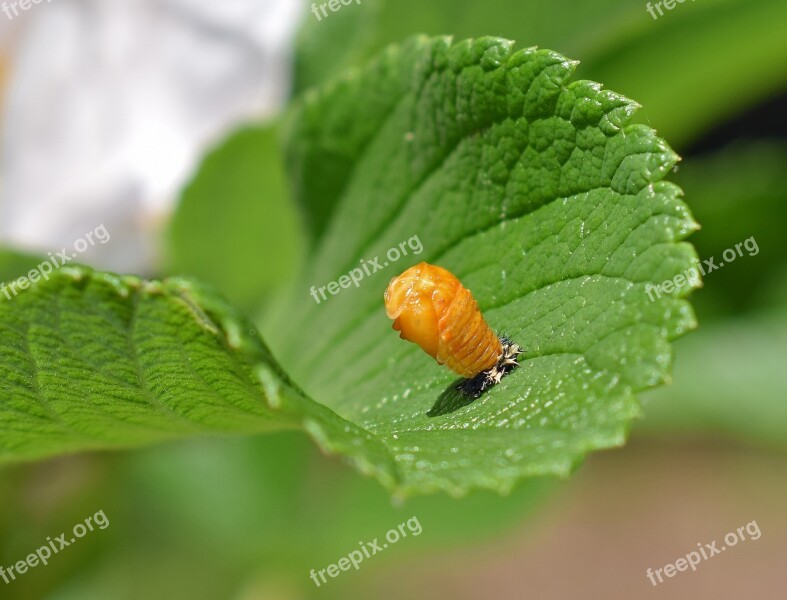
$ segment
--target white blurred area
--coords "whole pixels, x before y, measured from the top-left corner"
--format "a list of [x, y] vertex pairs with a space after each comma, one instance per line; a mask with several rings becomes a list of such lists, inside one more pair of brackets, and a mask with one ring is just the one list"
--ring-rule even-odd
[[50, 0], [41, 1], [11, 20], [0, 12], [0, 43], [2, 48], [0, 190], [0, 246], [43, 252], [72, 246], [75, 240], [102, 223], [111, 234], [111, 243], [93, 248], [79, 259], [97, 267], [124, 272], [148, 273], [157, 263], [161, 231], [177, 201], [179, 191], [189, 179], [204, 152], [234, 127], [250, 119], [264, 119], [277, 113], [289, 95], [295, 30], [305, 10], [301, 0]]

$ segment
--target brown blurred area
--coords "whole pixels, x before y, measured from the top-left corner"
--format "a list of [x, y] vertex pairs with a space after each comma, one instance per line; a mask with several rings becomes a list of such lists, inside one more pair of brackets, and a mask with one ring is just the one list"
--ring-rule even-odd
[[[785, 507], [787, 480], [783, 457], [756, 450], [702, 443], [673, 443], [634, 440], [623, 450], [591, 455], [561, 493], [521, 529], [499, 540], [403, 564], [379, 580], [361, 582], [353, 597], [398, 598], [435, 598], [512, 600], [526, 598], [551, 599], [666, 598], [673, 600], [763, 598], [787, 597], [787, 513]], [[696, 572], [684, 571], [654, 587], [646, 575], [646, 568], [659, 569], [696, 549], [696, 544], [717, 540], [720, 549], [725, 534], [755, 520], [762, 534], [757, 540], [748, 539], [698, 564]]]

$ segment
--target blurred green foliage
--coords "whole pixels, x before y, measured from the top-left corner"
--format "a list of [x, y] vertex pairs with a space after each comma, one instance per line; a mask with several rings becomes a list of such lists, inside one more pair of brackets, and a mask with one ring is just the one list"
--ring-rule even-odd
[[41, 257], [30, 254], [9, 249], [0, 249], [0, 281], [6, 282], [15, 279], [28, 273], [43, 261], [46, 257]]
[[276, 288], [286, 284], [294, 272], [302, 252], [302, 234], [288, 198], [276, 133], [273, 128], [259, 126], [239, 130], [207, 155], [194, 178], [185, 189], [168, 231], [168, 257], [163, 272], [170, 274], [185, 273], [211, 283], [235, 305], [248, 310], [257, 309]]
[[691, 203], [695, 216], [704, 228], [692, 238], [702, 259], [714, 257], [716, 265], [724, 261], [722, 252], [752, 237], [757, 247], [705, 276], [705, 288], [696, 294], [695, 304], [703, 324], [694, 336], [676, 343], [676, 359], [673, 385], [646, 395], [645, 416], [636, 431], [656, 436], [725, 436], [754, 445], [784, 448], [787, 443], [787, 405], [782, 394], [787, 385], [783, 363], [787, 347], [787, 241], [783, 229], [787, 219], [787, 188], [784, 184], [784, 169], [787, 162], [787, 143], [781, 142], [739, 143], [705, 157], [687, 161], [676, 176]]
[[744, 317], [755, 311], [772, 307], [776, 300], [774, 287], [785, 276], [787, 243], [782, 227], [787, 221], [787, 187], [784, 183], [784, 173], [787, 162], [787, 141], [765, 141], [736, 143], [715, 153], [686, 160], [673, 178], [682, 187], [696, 220], [701, 224], [701, 229], [691, 237], [701, 259], [714, 258], [716, 266], [723, 262], [723, 252], [750, 238], [752, 251], [744, 250], [742, 256], [707, 275], [704, 289], [696, 295], [696, 305], [704, 319]]
[[679, 151], [685, 144], [734, 113], [787, 87], [787, 37], [783, 33], [787, 15], [787, 4], [780, 0], [711, 0], [681, 4], [655, 21], [646, 11], [645, 2], [635, 3], [616, 0], [525, 2], [518, 0], [494, 0], [482, 3], [447, 0], [366, 0], [360, 5], [354, 4], [319, 21], [310, 13], [302, 27], [297, 52], [296, 89], [303, 90], [364, 61], [386, 45], [414, 34], [452, 35], [457, 39], [493, 35], [515, 40], [520, 47], [535, 46], [549, 48], [580, 60], [577, 76], [603, 82], [605, 86], [638, 101], [644, 108], [641, 116]]

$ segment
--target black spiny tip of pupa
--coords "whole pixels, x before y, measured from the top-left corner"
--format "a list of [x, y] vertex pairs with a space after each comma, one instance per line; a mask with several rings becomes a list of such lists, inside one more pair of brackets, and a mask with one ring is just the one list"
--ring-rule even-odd
[[518, 358], [523, 352], [522, 348], [506, 336], [501, 336], [502, 352], [497, 362], [492, 368], [482, 372], [471, 378], [463, 380], [455, 388], [468, 396], [474, 398], [480, 397], [483, 392], [497, 384], [509, 373], [519, 366]]

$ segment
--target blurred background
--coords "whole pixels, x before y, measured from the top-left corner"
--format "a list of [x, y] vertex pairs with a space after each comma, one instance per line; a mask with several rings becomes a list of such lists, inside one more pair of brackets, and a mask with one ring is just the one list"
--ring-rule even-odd
[[[305, 2], [285, 0], [55, 0], [21, 7], [0, 6], [0, 279], [9, 280], [25, 272], [39, 254], [59, 250], [103, 223], [112, 241], [92, 248], [79, 259], [98, 268], [156, 276], [187, 272], [213, 284], [251, 315], [264, 315], [266, 302], [303, 260], [302, 232], [282, 174], [276, 122], [292, 98], [366, 60], [382, 47], [417, 33], [508, 37], [522, 46], [548, 47], [581, 61], [577, 74], [634, 99], [643, 106], [637, 118], [657, 130], [684, 158], [673, 175], [702, 229], [690, 239], [703, 259], [720, 259], [725, 250], [753, 237], [759, 248], [708, 274], [693, 301], [701, 328], [675, 343], [673, 385], [642, 395], [645, 414], [622, 449], [591, 455], [568, 481], [524, 480], [507, 498], [480, 491], [459, 500], [437, 495], [395, 503], [377, 482], [363, 478], [336, 458], [323, 457], [304, 435], [291, 433], [240, 439], [196, 439], [127, 452], [93, 453], [0, 468], [0, 564], [7, 567], [101, 509], [110, 522], [10, 584], [0, 581], [0, 598], [48, 600], [394, 598], [776, 598], [787, 590], [787, 401], [787, 235], [787, 187], [784, 180], [787, 153], [787, 4], [780, 0], [697, 0], [652, 13], [642, 1], [605, 0], [536, 2], [525, 0], [361, 0], [318, 19]], [[310, 569], [320, 569], [415, 515], [423, 529], [319, 588], [309, 578]], [[645, 574], [755, 520], [763, 534], [654, 587]]]

